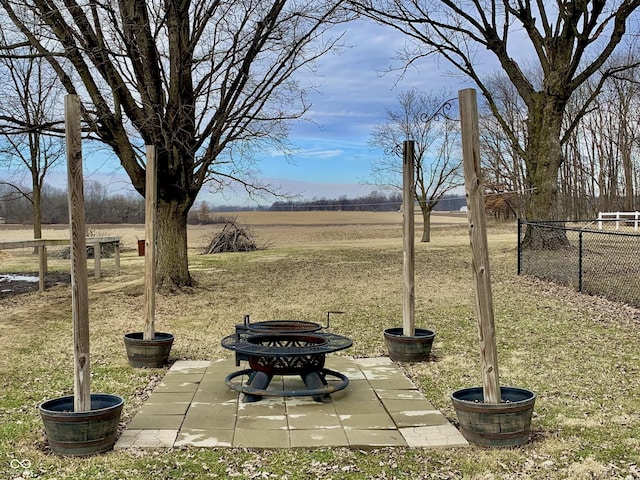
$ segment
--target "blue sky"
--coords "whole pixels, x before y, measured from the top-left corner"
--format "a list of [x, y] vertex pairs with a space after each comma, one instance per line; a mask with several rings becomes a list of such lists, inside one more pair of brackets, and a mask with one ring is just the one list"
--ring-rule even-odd
[[[371, 162], [383, 154], [379, 151], [372, 151], [368, 142], [373, 127], [384, 120], [386, 110], [394, 107], [399, 92], [413, 88], [426, 92], [448, 89], [455, 97], [457, 90], [471, 86], [460, 78], [447, 74], [450, 67], [434, 58], [413, 67], [400, 78], [400, 71], [387, 72], [402, 65], [394, 59], [395, 51], [404, 47], [406, 39], [402, 34], [388, 27], [383, 27], [365, 19], [337, 27], [337, 33], [345, 31], [344, 46], [339, 53], [330, 52], [318, 61], [317, 76], [300, 79], [302, 83], [309, 82], [318, 87], [310, 96], [312, 107], [305, 118], [310, 121], [298, 122], [292, 125], [289, 141], [297, 151], [292, 158], [266, 153], [259, 163], [260, 178], [286, 192], [298, 195], [300, 199], [352, 197], [363, 196], [375, 188], [364, 184], [370, 176]], [[108, 186], [111, 191], [132, 190], [127, 176], [119, 167], [117, 162], [104, 162], [98, 165], [88, 160], [89, 155], [85, 154], [85, 177]], [[248, 200], [242, 191], [212, 195], [204, 187], [199, 199], [218, 205], [269, 205], [275, 199]], [[60, 172], [61, 181], [66, 183], [66, 173]]]
[[[354, 197], [368, 193], [374, 188], [363, 184], [369, 177], [371, 161], [383, 154], [379, 151], [372, 151], [367, 143], [374, 126], [384, 120], [386, 110], [394, 107], [399, 92], [413, 88], [427, 92], [449, 89], [454, 97], [460, 88], [466, 88], [471, 85], [446, 74], [447, 66], [440, 67], [435, 59], [411, 69], [400, 79], [400, 71], [387, 71], [402, 66], [394, 57], [396, 50], [405, 46], [405, 36], [388, 27], [383, 27], [367, 20], [361, 20], [342, 27], [337, 31], [347, 30], [344, 40], [346, 46], [338, 53], [329, 53], [318, 61], [317, 76], [309, 80], [319, 87], [310, 97], [312, 105], [307, 117], [312, 122], [300, 122], [291, 127], [290, 141], [297, 150], [292, 163], [281, 156], [265, 156], [259, 166], [262, 180], [281, 187], [283, 191], [296, 193], [306, 200], [316, 197], [336, 198], [343, 195]], [[226, 199], [207, 197], [215, 203], [245, 202], [245, 198], [227, 194]]]

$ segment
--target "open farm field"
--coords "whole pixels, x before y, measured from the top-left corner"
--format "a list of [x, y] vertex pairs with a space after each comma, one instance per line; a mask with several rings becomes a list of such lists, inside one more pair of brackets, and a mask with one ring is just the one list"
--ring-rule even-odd
[[[531, 389], [538, 395], [532, 426], [532, 441], [520, 448], [495, 450], [473, 447], [454, 449], [385, 448], [368, 450], [339, 448], [260, 450], [243, 449], [181, 448], [166, 450], [123, 450], [83, 459], [54, 457], [47, 449], [37, 406], [43, 400], [73, 392], [70, 286], [61, 284], [43, 292], [0, 297], [0, 479], [144, 479], [169, 478], [310, 479], [629, 479], [640, 478], [640, 358], [637, 347], [640, 316], [639, 310], [516, 275], [516, 225], [490, 225], [488, 230], [501, 383]], [[219, 343], [249, 313], [253, 320], [292, 319], [323, 322], [328, 310], [340, 310], [346, 313], [332, 317], [332, 331], [353, 338], [353, 348], [335, 354], [363, 357], [386, 356], [382, 330], [402, 324], [402, 246], [400, 213], [303, 212], [238, 212], [238, 222], [250, 228], [267, 248], [255, 252], [200, 255], [201, 249], [222, 225], [189, 227], [190, 269], [197, 284], [186, 292], [156, 298], [156, 329], [176, 335], [171, 359], [209, 360], [232, 357]], [[439, 411], [456, 423], [449, 396], [453, 390], [481, 384], [467, 220], [457, 213], [433, 216], [432, 243], [416, 243], [416, 325], [437, 332], [430, 362], [401, 365], [404, 370]], [[93, 391], [113, 393], [125, 398], [122, 426], [131, 420], [166, 369], [133, 369], [127, 364], [122, 335], [142, 328], [144, 259], [137, 254], [136, 241], [144, 236], [144, 226], [91, 226], [98, 236], [121, 236], [124, 244], [120, 275], [114, 275], [108, 258], [102, 263], [104, 278], [89, 278]], [[0, 255], [0, 273], [37, 271], [37, 257], [21, 250], [6, 250]], [[31, 238], [30, 228], [1, 225], [0, 239]], [[67, 227], [50, 227], [43, 233], [46, 238], [67, 238]], [[68, 260], [50, 258], [50, 272], [68, 271]], [[27, 473], [11, 460], [30, 463]]]

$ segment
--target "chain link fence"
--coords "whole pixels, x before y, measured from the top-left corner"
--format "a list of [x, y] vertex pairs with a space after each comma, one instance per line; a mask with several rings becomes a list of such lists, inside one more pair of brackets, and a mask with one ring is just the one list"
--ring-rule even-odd
[[[529, 275], [570, 287], [587, 294], [601, 296], [640, 308], [640, 234], [637, 230], [637, 223], [629, 222], [603, 221], [599, 224], [595, 221], [571, 222], [527, 222], [520, 220], [518, 224], [518, 274]], [[559, 248], [547, 249], [538, 249], [526, 248], [526, 234], [549, 236], [550, 233], [559, 233], [563, 230], [569, 243]]]

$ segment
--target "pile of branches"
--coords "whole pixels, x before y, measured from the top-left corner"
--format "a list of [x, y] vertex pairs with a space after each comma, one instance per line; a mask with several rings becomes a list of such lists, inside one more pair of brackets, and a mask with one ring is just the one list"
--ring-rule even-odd
[[211, 254], [227, 252], [237, 252], [254, 251], [259, 249], [252, 232], [248, 229], [242, 228], [236, 223], [236, 218], [227, 221], [222, 230], [212, 240], [208, 246], [204, 249], [203, 254]]

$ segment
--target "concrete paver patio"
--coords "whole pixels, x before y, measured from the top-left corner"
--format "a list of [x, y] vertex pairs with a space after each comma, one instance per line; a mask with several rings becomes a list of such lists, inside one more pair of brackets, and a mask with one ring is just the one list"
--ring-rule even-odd
[[[386, 357], [354, 359], [347, 357], [334, 356], [326, 358], [326, 367], [344, 374], [350, 379], [349, 387], [331, 395], [329, 403], [319, 403], [308, 397], [265, 397], [256, 403], [242, 403], [242, 395], [228, 387], [224, 380], [227, 375], [239, 369], [232, 359], [213, 361], [176, 361], [116, 442], [115, 448], [215, 447], [282, 448], [300, 447], [309, 448], [330, 446], [355, 447], [461, 447], [469, 445], [458, 430], [437, 410], [424, 397], [396, 364]], [[269, 389], [291, 390], [305, 388], [298, 376], [275, 376]]]

